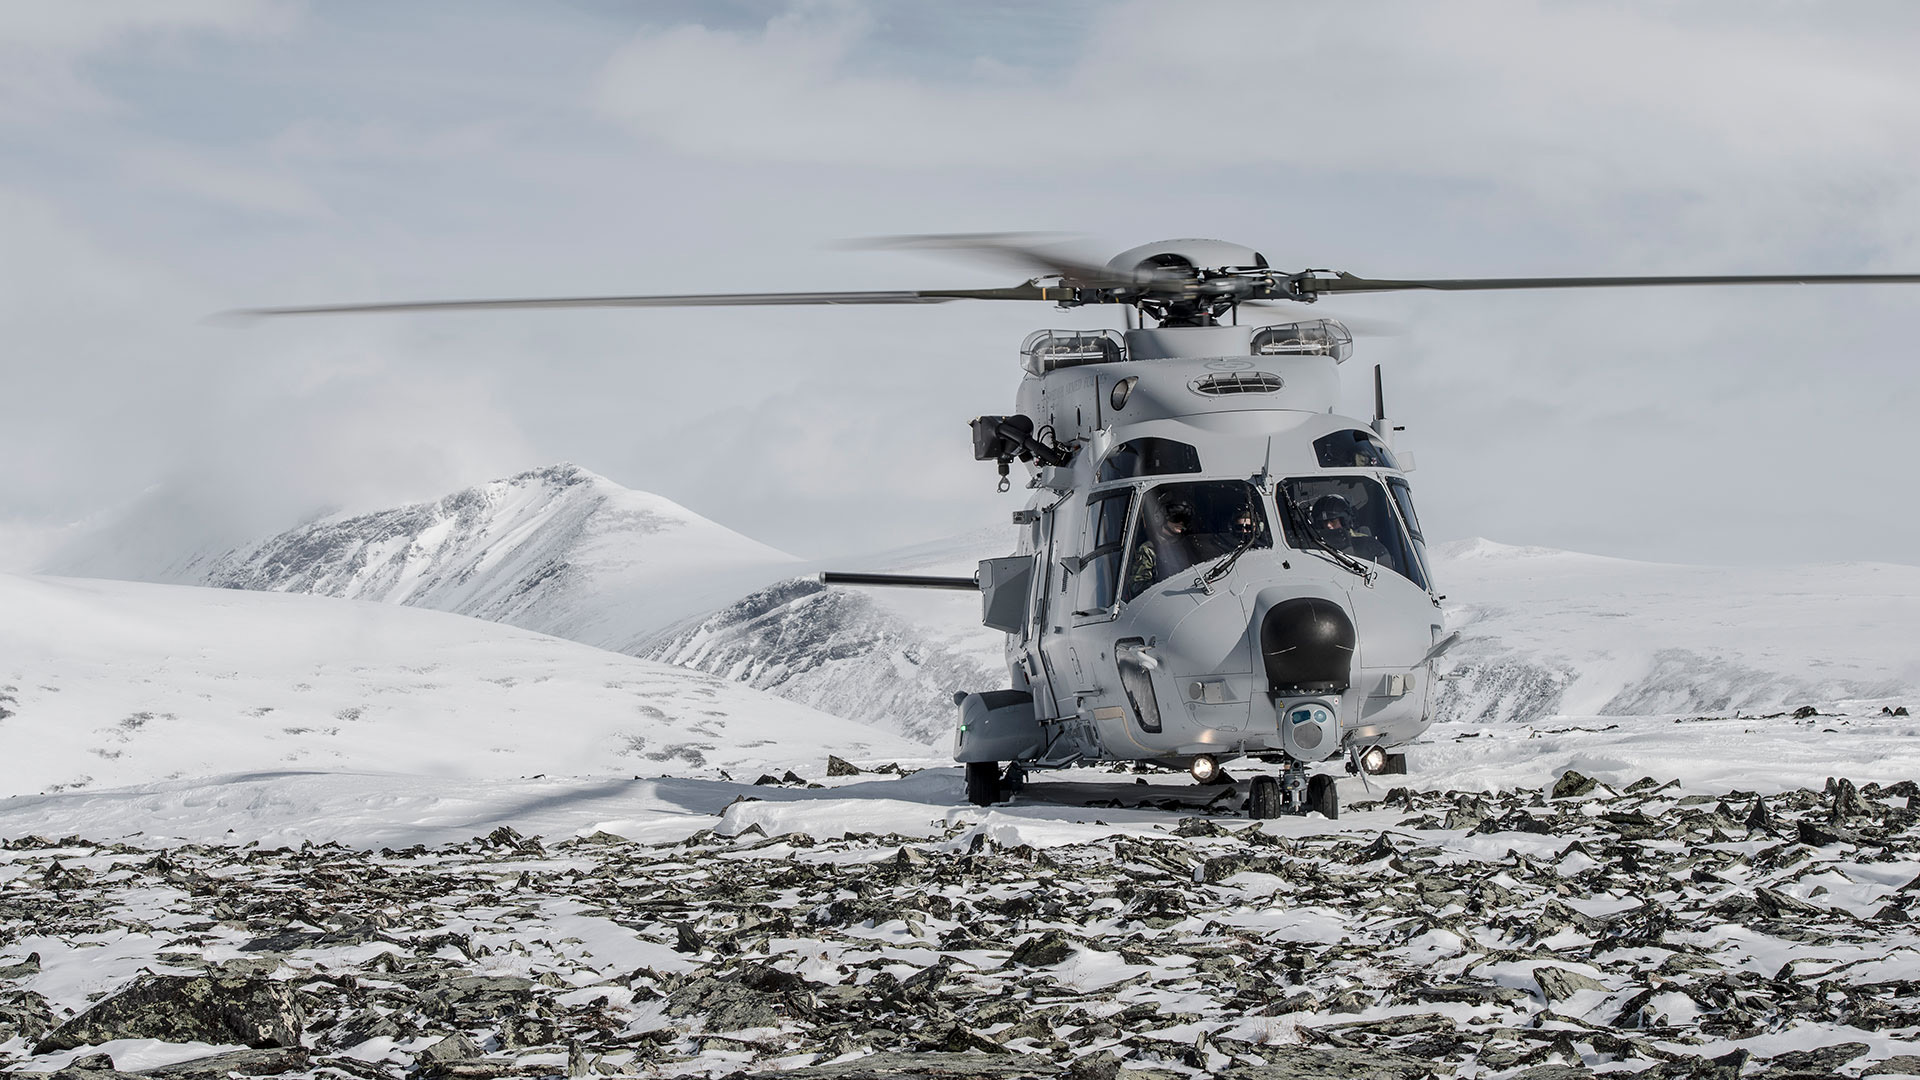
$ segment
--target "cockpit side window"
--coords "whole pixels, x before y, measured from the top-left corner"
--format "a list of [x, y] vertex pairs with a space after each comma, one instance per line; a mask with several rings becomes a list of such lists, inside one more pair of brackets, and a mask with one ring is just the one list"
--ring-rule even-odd
[[1127, 576], [1121, 600], [1128, 601], [1171, 575], [1230, 555], [1241, 548], [1272, 548], [1271, 532], [1257, 491], [1246, 481], [1199, 481], [1164, 483], [1145, 492], [1127, 563]]
[[1409, 535], [1411, 549], [1416, 560], [1422, 569], [1430, 589], [1432, 579], [1424, 545], [1423, 533], [1413, 506], [1409, 484], [1406, 480], [1396, 477], [1389, 477], [1388, 484]]
[[1278, 487], [1277, 502], [1289, 546], [1310, 552], [1328, 548], [1386, 568], [1426, 590], [1429, 582], [1422, 562], [1410, 552], [1410, 541], [1402, 531], [1390, 505], [1388, 495], [1378, 482], [1365, 476], [1334, 476], [1287, 479]]
[[1091, 615], [1114, 607], [1119, 587], [1122, 550], [1134, 491], [1131, 487], [1094, 493], [1089, 499], [1085, 562], [1079, 573], [1081, 582], [1077, 614]]
[[1102, 482], [1165, 474], [1196, 473], [1202, 471], [1196, 447], [1170, 439], [1146, 437], [1128, 441], [1115, 448], [1100, 465], [1096, 482]]
[[1399, 469], [1398, 464], [1392, 453], [1374, 433], [1359, 428], [1332, 433], [1315, 440], [1313, 445], [1321, 468], [1374, 468]]

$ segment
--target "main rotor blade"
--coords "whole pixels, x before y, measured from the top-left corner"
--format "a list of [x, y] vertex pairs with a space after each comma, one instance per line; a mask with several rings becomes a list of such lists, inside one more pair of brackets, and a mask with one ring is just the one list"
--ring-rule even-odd
[[866, 238], [847, 242], [848, 247], [866, 250], [908, 250], [964, 253], [1028, 272], [1060, 277], [1064, 284], [1093, 288], [1122, 288], [1140, 284], [1138, 276], [1115, 271], [1103, 264], [1078, 258], [1066, 252], [1051, 233], [962, 233], [910, 235]]
[[1408, 333], [1408, 325], [1395, 321], [1363, 317], [1354, 317], [1294, 301], [1250, 300], [1239, 303], [1241, 308], [1271, 312], [1302, 322], [1324, 318], [1331, 318], [1343, 324], [1350, 330], [1367, 337], [1398, 337]]
[[1701, 285], [1808, 284], [1862, 284], [1893, 283], [1920, 284], [1920, 274], [1721, 275], [1448, 279], [1369, 279], [1342, 272], [1330, 277], [1315, 277], [1316, 271], [1309, 271], [1297, 279], [1302, 294], [1379, 292], [1415, 290], [1450, 291], [1477, 291], [1574, 288]]
[[1058, 301], [1072, 298], [1072, 290], [1025, 284], [1004, 289], [704, 294], [384, 302], [351, 304], [243, 309], [224, 314], [244, 318], [268, 316], [571, 308], [781, 306], [820, 305], [907, 305], [944, 303], [960, 299]]

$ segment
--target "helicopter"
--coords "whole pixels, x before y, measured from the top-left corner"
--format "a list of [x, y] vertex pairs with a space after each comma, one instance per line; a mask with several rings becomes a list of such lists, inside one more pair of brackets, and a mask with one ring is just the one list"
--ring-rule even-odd
[[967, 798], [978, 806], [1001, 802], [1034, 771], [1117, 762], [1187, 771], [1198, 784], [1226, 782], [1225, 764], [1250, 759], [1277, 767], [1248, 780], [1248, 816], [1338, 815], [1338, 786], [1323, 765], [1343, 761], [1349, 774], [1404, 774], [1404, 748], [1431, 726], [1436, 661], [1452, 646], [1408, 477], [1414, 465], [1386, 411], [1382, 371], [1374, 367], [1372, 418], [1339, 415], [1340, 368], [1353, 354], [1348, 325], [1303, 308], [1329, 296], [1369, 293], [1707, 285], [1920, 283], [1920, 274], [1870, 274], [1384, 279], [1324, 269], [1278, 270], [1256, 249], [1217, 240], [1181, 239], [1144, 244], [1097, 264], [1006, 233], [896, 238], [882, 245], [981, 254], [1039, 271], [1016, 286], [989, 289], [703, 294], [397, 302], [247, 309], [244, 316], [551, 308], [937, 304], [965, 300], [1046, 302], [1065, 312], [1102, 304], [1121, 307], [1126, 329], [1036, 329], [1019, 347], [1023, 374], [1011, 412], [971, 420], [974, 459], [995, 464], [1003, 492], [1019, 462], [1031, 497], [1013, 516], [1015, 553], [982, 561], [972, 576], [825, 572], [823, 584], [978, 591], [985, 626], [1005, 633], [1008, 687], [957, 692], [953, 756], [964, 768]]

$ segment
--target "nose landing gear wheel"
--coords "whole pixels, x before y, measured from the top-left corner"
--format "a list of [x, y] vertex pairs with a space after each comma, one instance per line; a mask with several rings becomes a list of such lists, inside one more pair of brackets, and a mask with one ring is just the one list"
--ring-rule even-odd
[[1276, 778], [1262, 775], [1253, 777], [1250, 782], [1248, 814], [1251, 819], [1275, 819], [1280, 817], [1285, 809], [1282, 790]]
[[969, 803], [980, 806], [988, 806], [1001, 801], [1002, 790], [1000, 769], [997, 762], [970, 762], [965, 765], [966, 792]]
[[1339, 804], [1337, 788], [1333, 777], [1323, 774], [1314, 776], [1309, 780], [1305, 795], [1305, 811], [1310, 812], [1317, 811], [1329, 820], [1338, 819]]

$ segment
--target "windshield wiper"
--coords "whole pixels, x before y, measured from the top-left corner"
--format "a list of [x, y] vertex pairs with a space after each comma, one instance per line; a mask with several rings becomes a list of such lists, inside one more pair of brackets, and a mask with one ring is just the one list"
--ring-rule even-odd
[[1229, 574], [1240, 557], [1253, 547], [1260, 537], [1260, 530], [1256, 528], [1231, 552], [1219, 560], [1202, 575], [1196, 583], [1203, 591], [1210, 594], [1212, 584]]
[[1361, 577], [1371, 585], [1375, 573], [1351, 554], [1336, 549], [1313, 531], [1289, 493], [1286, 499], [1287, 511], [1297, 530], [1341, 567]]

